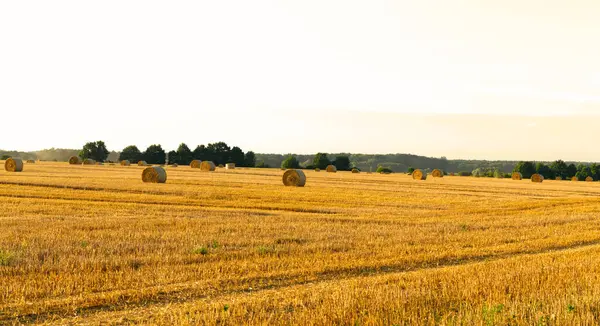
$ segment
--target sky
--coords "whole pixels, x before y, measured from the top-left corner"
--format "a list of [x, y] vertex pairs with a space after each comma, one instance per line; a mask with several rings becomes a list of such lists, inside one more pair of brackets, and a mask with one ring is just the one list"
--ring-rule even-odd
[[104, 140], [111, 151], [133, 144], [142, 149], [157, 142], [169, 151], [184, 142], [191, 146], [219, 141], [261, 153], [311, 153], [320, 152], [403, 153], [454, 158], [600, 161], [593, 144], [600, 134], [594, 123], [600, 120], [600, 3], [596, 0], [411, 1], [287, 0], [176, 1], [6, 1], [0, 2], [0, 105], [1, 149], [36, 150], [47, 148], [80, 148], [87, 141]]

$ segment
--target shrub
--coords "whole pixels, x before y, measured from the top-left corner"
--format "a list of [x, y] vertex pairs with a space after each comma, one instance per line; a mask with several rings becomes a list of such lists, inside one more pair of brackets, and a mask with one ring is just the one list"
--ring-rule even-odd
[[389, 174], [394, 172], [390, 169], [390, 168], [379, 166], [376, 171], [378, 173]]

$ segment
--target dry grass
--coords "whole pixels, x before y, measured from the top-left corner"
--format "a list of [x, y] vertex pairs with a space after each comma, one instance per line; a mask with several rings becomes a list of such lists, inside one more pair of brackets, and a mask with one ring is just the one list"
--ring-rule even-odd
[[89, 166], [40, 162], [17, 174], [0, 171], [0, 323], [97, 324], [331, 324], [597, 324], [600, 320], [600, 254], [599, 185], [595, 183], [573, 183], [550, 180], [540, 184], [499, 179], [455, 177], [414, 182], [410, 176], [399, 174], [390, 175], [339, 173], [335, 175], [304, 171], [310, 182], [303, 188], [282, 186], [280, 169], [248, 169], [217, 173], [196, 173], [188, 166], [170, 170], [167, 184], [150, 184], [140, 181], [141, 167]]

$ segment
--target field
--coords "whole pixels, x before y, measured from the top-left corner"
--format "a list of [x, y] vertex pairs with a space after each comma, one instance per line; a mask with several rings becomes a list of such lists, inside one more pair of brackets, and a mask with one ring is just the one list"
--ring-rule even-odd
[[207, 173], [185, 167], [169, 168], [167, 184], [142, 184], [140, 166], [81, 166], [46, 162], [26, 165], [23, 173], [0, 172], [0, 324], [36, 323], [59, 324], [143, 323], [148, 324], [355, 324], [359, 325], [472, 324], [595, 324], [600, 322], [600, 183], [546, 181], [542, 183], [467, 177], [447, 177], [417, 182], [402, 174], [388, 175], [314, 172], [308, 170], [306, 188], [283, 187], [280, 169], [240, 169]]

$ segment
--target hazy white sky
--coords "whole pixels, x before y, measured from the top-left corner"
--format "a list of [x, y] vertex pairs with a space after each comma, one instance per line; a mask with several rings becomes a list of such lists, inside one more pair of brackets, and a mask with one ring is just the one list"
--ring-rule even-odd
[[110, 149], [119, 150], [132, 143], [143, 148], [155, 142], [170, 150], [183, 141], [191, 146], [220, 140], [259, 152], [410, 152], [423, 155], [472, 158], [600, 160], [591, 145], [600, 135], [593, 121], [600, 118], [600, 4], [597, 0], [411, 1], [311, 1], [116, 1], [0, 1], [0, 106], [3, 134], [15, 137], [0, 137], [0, 149], [34, 150], [51, 147], [79, 148], [87, 141], [104, 139]]

